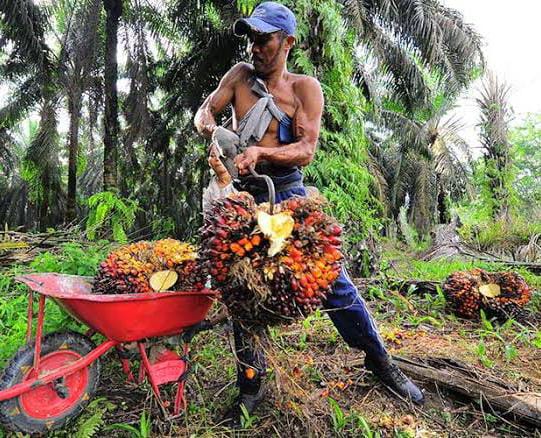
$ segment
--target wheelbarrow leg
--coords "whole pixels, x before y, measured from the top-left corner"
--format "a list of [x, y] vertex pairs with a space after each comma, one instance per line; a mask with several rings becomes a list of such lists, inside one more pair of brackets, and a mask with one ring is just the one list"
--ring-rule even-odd
[[117, 345], [115, 348], [118, 356], [121, 362], [122, 369], [125, 374], [126, 374], [128, 383], [129, 382], [134, 382], [136, 381], [134, 376], [133, 375], [131, 367], [129, 358], [125, 350], [122, 345]]
[[29, 290], [28, 299], [27, 321], [26, 344], [27, 342], [27, 344], [31, 342], [32, 334], [33, 312], [33, 290], [31, 289]]
[[179, 378], [177, 384], [177, 389], [175, 399], [174, 408], [173, 412], [175, 416], [178, 415], [181, 409], [186, 410], [187, 408], [187, 402], [186, 398], [184, 394], [185, 388], [185, 384], [190, 368], [188, 356], [189, 354], [189, 344], [185, 343], [183, 350], [183, 357], [180, 359], [185, 362], [186, 366], [185, 370]]
[[46, 299], [45, 295], [40, 295], [39, 302], [38, 319], [36, 331], [35, 347], [34, 358], [34, 363], [33, 368], [39, 375], [39, 365], [41, 353], [41, 343], [43, 326], [45, 310], [45, 299]]
[[152, 389], [156, 396], [158, 400], [160, 405], [165, 408], [163, 401], [162, 401], [160, 392], [158, 386], [155, 381], [154, 377], [152, 374], [152, 366], [146, 353], [145, 344], [141, 342], [138, 342], [138, 346], [142, 361], [143, 369], [143, 373], [140, 372], [139, 378], [141, 379], [146, 374], [151, 385]]
[[141, 364], [139, 376], [141, 382], [146, 375], [160, 406], [163, 410], [165, 415], [168, 416], [167, 409], [170, 405], [170, 401], [163, 401], [159, 388], [160, 385], [170, 383], [177, 383], [177, 389], [173, 406], [174, 415], [179, 414], [181, 406], [186, 409], [187, 404], [184, 395], [185, 380], [188, 372], [188, 358], [187, 360], [188, 345], [184, 345], [184, 353], [182, 357], [173, 351], [166, 349], [162, 351], [154, 358], [149, 359], [144, 343], [140, 342], [138, 344], [141, 360]]

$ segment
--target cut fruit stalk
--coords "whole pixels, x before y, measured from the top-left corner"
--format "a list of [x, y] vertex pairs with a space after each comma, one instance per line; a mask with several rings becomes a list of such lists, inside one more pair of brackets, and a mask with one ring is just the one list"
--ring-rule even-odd
[[485, 284], [480, 286], [479, 288], [479, 292], [483, 295], [487, 297], [492, 298], [499, 296], [501, 293], [501, 289], [499, 285], [497, 284], [492, 283], [490, 284]]
[[178, 280], [178, 276], [177, 272], [170, 270], [160, 271], [155, 273], [151, 276], [149, 281], [151, 286], [154, 291], [159, 292], [165, 291], [172, 287]]

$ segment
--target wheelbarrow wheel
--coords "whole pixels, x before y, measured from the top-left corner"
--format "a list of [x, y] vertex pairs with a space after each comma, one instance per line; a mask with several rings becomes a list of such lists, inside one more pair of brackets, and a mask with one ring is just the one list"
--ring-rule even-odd
[[[42, 433], [65, 426], [71, 420], [77, 417], [88, 403], [97, 389], [100, 372], [99, 358], [87, 367], [47, 385], [43, 385], [35, 388], [14, 398], [0, 402], [0, 422], [6, 429], [30, 434], [37, 433]], [[88, 337], [74, 332], [61, 332], [47, 335], [43, 337], [41, 346], [40, 373], [46, 370], [51, 371], [73, 362], [84, 356], [96, 347]], [[21, 348], [8, 363], [0, 380], [0, 390], [5, 390], [19, 383], [36, 378], [36, 373], [33, 367], [34, 341]]]

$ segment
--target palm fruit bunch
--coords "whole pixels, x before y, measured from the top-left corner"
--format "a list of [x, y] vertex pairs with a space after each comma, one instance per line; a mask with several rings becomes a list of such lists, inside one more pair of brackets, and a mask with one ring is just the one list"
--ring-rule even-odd
[[340, 271], [341, 251], [341, 228], [334, 219], [322, 212], [323, 203], [322, 199], [306, 198], [292, 198], [275, 206], [275, 214], [268, 214], [269, 204], [256, 205], [251, 194], [240, 192], [213, 202], [210, 212], [206, 216], [203, 228], [200, 255], [203, 270], [211, 275], [215, 287], [221, 291], [223, 300], [235, 317], [254, 325], [266, 325], [293, 321], [300, 317], [304, 317], [321, 306]]
[[147, 293], [174, 290], [201, 289], [204, 285], [204, 279], [199, 270], [196, 249], [189, 244], [172, 239], [163, 239], [154, 242], [142, 241], [123, 246], [111, 252], [108, 256], [100, 265], [93, 284], [93, 293], [103, 294]]
[[457, 315], [471, 319], [478, 318], [480, 310], [484, 310], [487, 316], [503, 320], [519, 316], [523, 308], [529, 301], [531, 297], [531, 290], [523, 278], [515, 272], [505, 272], [489, 273], [480, 269], [463, 272], [456, 272], [449, 276], [443, 287], [444, 293], [448, 302]]

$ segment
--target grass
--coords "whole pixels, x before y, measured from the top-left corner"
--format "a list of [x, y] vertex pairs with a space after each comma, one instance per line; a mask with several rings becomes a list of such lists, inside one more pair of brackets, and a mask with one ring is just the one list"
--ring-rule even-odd
[[[363, 367], [363, 354], [346, 346], [324, 312], [316, 312], [304, 321], [285, 327], [270, 329], [267, 351], [268, 363], [268, 396], [259, 410], [253, 414], [244, 416], [243, 429], [235, 436], [337, 436], [388, 437], [445, 436], [450, 430], [457, 437], [506, 436], [533, 436], [533, 431], [503, 422], [495, 414], [484, 412], [474, 405], [453, 399], [446, 394], [428, 387], [428, 404], [421, 410], [395, 400]], [[402, 296], [377, 287], [373, 287], [365, 294], [391, 354], [414, 357], [448, 357], [466, 362], [520, 385], [527, 390], [541, 392], [541, 371], [536, 364], [541, 353], [541, 329], [537, 322], [529, 323], [512, 320], [500, 325], [484, 318], [477, 322], [460, 320], [447, 312], [443, 294], [421, 296], [412, 292]], [[235, 397], [235, 363], [230, 347], [230, 329], [224, 327], [213, 332], [201, 333], [193, 342], [191, 355], [193, 368], [187, 387], [189, 406], [185, 415], [170, 421], [164, 419], [147, 385], [135, 386], [126, 384], [113, 354], [105, 357], [102, 382], [98, 396], [80, 419], [64, 430], [52, 434], [58, 437], [87, 436], [120, 436], [201, 437], [232, 436], [232, 432], [219, 424], [220, 417]], [[15, 267], [0, 275], [0, 322], [1, 326], [0, 359], [5, 361], [24, 341], [26, 310], [26, 293], [24, 287], [13, 282], [13, 276], [22, 272], [22, 268]], [[470, 269], [473, 264], [464, 262], [442, 263], [411, 260], [408, 255], [395, 250], [394, 254], [387, 254], [388, 265], [397, 278], [415, 278], [440, 281], [456, 270]], [[80, 267], [78, 258], [94, 250], [75, 247], [55, 256], [44, 256], [29, 269], [44, 270], [56, 268], [69, 274]], [[82, 329], [52, 303], [47, 309], [47, 332], [68, 326]], [[91, 275], [102, 253], [96, 248], [95, 259], [85, 265], [85, 273]], [[541, 284], [541, 278], [527, 274], [531, 285]], [[536, 295], [530, 308], [538, 312], [540, 299]], [[498, 265], [474, 264], [488, 270], [498, 270]]]

